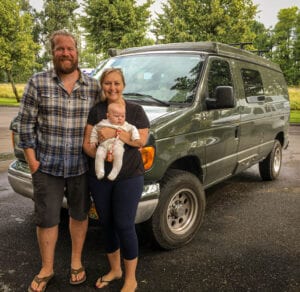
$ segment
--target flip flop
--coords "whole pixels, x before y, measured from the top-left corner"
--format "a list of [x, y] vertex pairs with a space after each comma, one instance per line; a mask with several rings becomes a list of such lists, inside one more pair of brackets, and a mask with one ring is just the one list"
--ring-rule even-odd
[[[71, 271], [70, 273], [71, 275], [69, 283], [72, 285], [78, 285], [84, 283], [86, 280], [87, 279], [85, 269], [86, 268], [82, 267], [78, 269], [72, 269], [71, 267]], [[82, 272], [84, 272], [84, 276], [81, 280], [75, 281], [72, 280], [72, 275], [78, 276], [77, 275]]]
[[[120, 277], [116, 277], [110, 280], [104, 280], [102, 275], [96, 282], [95, 287], [97, 289], [101, 289], [106, 287], [112, 282], [116, 280], [118, 280], [122, 278]], [[101, 287], [98, 287], [97, 284], [99, 282], [101, 283], [99, 284], [104, 283], [105, 283], [105, 285]]]
[[[44, 292], [45, 291], [50, 280], [54, 277], [54, 273], [49, 276], [45, 277], [41, 277], [35, 276], [33, 280], [35, 282], [39, 285], [38, 286], [42, 283], [45, 283], [44, 287], [42, 288], [41, 292]], [[30, 286], [28, 288], [28, 292], [35, 292], [38, 290], [33, 289], [30, 283]]]

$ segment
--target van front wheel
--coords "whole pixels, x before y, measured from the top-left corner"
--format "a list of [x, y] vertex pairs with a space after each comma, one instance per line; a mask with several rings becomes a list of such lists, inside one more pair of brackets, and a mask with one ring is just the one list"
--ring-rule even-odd
[[275, 180], [279, 175], [281, 167], [282, 161], [282, 147], [279, 141], [275, 140], [272, 150], [269, 154], [263, 161], [259, 162], [259, 169], [260, 175], [263, 180]]
[[151, 225], [154, 238], [160, 247], [167, 249], [172, 249], [180, 247], [191, 241], [195, 236], [201, 225], [202, 224], [205, 210], [205, 195], [202, 185], [197, 177], [189, 172], [178, 170], [170, 170], [161, 183], [161, 190], [158, 205], [151, 219]]

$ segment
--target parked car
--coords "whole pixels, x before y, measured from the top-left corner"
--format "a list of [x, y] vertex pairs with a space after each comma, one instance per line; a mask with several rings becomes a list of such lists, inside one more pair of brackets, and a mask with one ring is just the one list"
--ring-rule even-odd
[[[213, 42], [201, 42], [197, 43], [179, 43], [132, 48], [114, 52], [112, 56], [103, 62], [96, 68], [93, 76], [98, 79], [104, 68], [117, 67], [122, 69], [126, 78], [125, 99], [142, 104], [151, 122], [150, 135], [146, 146], [141, 150], [145, 168], [145, 183], [136, 218], [136, 223], [145, 222], [157, 243], [164, 249], [171, 249], [179, 247], [191, 241], [199, 230], [203, 221], [206, 203], [205, 189], [241, 172], [255, 164], [259, 163], [259, 171], [263, 180], [274, 180], [279, 176], [282, 160], [282, 150], [288, 146], [288, 129], [290, 108], [287, 87], [279, 66], [250, 52], [227, 45]], [[19, 194], [32, 198], [31, 177], [22, 152], [17, 146], [18, 138], [17, 131], [18, 125], [17, 121], [11, 124], [14, 134], [16, 160], [9, 166], [8, 177], [12, 188]]]
[[93, 68], [81, 68], [81, 71], [86, 74], [92, 76], [95, 69]]

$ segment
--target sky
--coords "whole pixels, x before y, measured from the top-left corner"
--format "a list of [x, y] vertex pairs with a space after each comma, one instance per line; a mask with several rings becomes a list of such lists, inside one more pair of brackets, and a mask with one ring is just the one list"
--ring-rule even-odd
[[[278, 20], [277, 15], [280, 9], [287, 8], [294, 6], [300, 7], [300, 0], [253, 0], [253, 4], [258, 4], [258, 11], [260, 11], [257, 16], [257, 20], [265, 25], [266, 28], [274, 27]], [[161, 13], [161, 4], [167, 1], [165, 0], [155, 0], [154, 4], [153, 4], [151, 9], [153, 13]], [[30, 4], [37, 9], [41, 9], [43, 1], [39, 0], [30, 0]], [[143, 3], [145, 0], [137, 0], [137, 3]]]
[[269, 28], [270, 26], [274, 27], [277, 22], [278, 22], [277, 15], [280, 9], [287, 8], [289, 8], [293, 6], [298, 6], [296, 7], [300, 8], [300, 0], [253, 0], [253, 3], [259, 5], [258, 10], [260, 12], [258, 15], [257, 20], [265, 25], [266, 28]]

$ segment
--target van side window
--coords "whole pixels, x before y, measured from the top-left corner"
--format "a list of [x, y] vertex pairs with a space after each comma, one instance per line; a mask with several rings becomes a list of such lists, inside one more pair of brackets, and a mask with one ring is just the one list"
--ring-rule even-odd
[[265, 94], [266, 96], [270, 96], [275, 97], [275, 96], [280, 97], [285, 96], [287, 99], [288, 93], [286, 89], [285, 82], [285, 81], [282, 75], [277, 72], [271, 71], [266, 74], [267, 78], [265, 80], [265, 88], [264, 86]]
[[217, 59], [212, 61], [210, 68], [208, 79], [208, 90], [209, 98], [213, 99], [215, 98], [216, 88], [219, 86], [233, 86], [229, 63], [227, 61], [219, 59]]
[[241, 71], [243, 82], [244, 87], [245, 95], [246, 98], [251, 97], [255, 97], [264, 95], [264, 90], [261, 76], [259, 71], [247, 69], [242, 69]]

